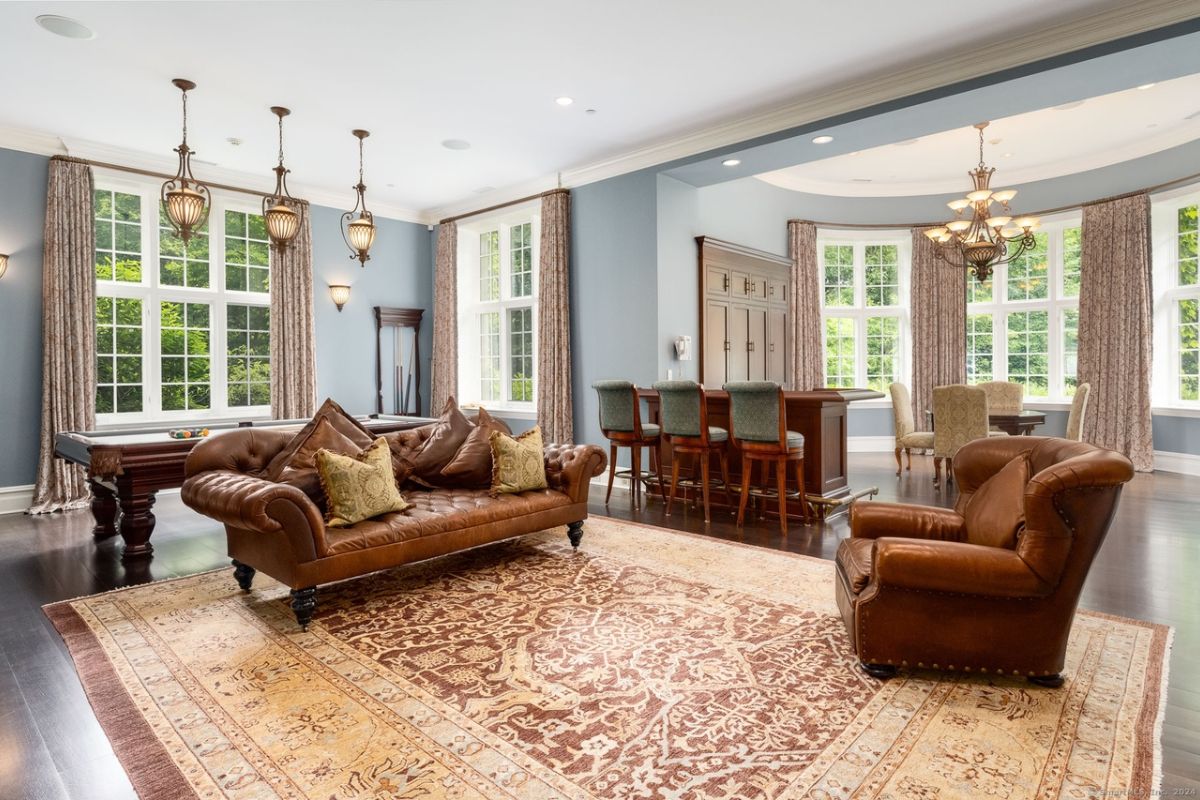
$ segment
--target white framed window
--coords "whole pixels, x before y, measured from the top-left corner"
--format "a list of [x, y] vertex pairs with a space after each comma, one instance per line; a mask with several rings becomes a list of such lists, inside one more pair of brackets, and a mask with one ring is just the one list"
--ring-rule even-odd
[[822, 281], [822, 317], [825, 351], [825, 384], [831, 387], [866, 387], [887, 393], [890, 384], [897, 381], [908, 382], [909, 373], [911, 240], [908, 232], [820, 230], [817, 243]]
[[458, 323], [459, 353], [458, 400], [465, 405], [478, 404], [487, 408], [531, 415], [536, 412], [537, 285], [540, 226], [540, 203], [533, 203], [458, 225]]
[[1156, 293], [1154, 300], [1154, 368], [1152, 387], [1155, 406], [1200, 410], [1200, 220], [1200, 193], [1195, 185], [1156, 198], [1152, 206], [1153, 285]]
[[264, 223], [251, 197], [214, 192], [208, 223], [185, 244], [172, 230], [161, 207], [158, 184], [98, 169], [95, 187], [97, 388], [96, 400], [97, 424], [105, 426], [151, 422], [183, 422], [270, 416], [269, 248]]
[[982, 283], [968, 275], [967, 363], [968, 383], [1005, 380], [1023, 384], [1027, 401], [1067, 402], [1075, 392], [1076, 376], [1080, 258], [1080, 221], [1078, 217], [1061, 217], [1047, 221], [1036, 235], [1036, 246], [1016, 260], [996, 267], [988, 281]]

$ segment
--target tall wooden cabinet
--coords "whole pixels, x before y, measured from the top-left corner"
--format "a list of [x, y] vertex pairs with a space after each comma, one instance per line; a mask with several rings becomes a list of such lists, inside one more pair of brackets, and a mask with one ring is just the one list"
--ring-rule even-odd
[[708, 237], [697, 237], [700, 278], [700, 379], [707, 387], [718, 388], [727, 381], [770, 380], [786, 386], [789, 379], [788, 326], [790, 283], [790, 263], [783, 257]]

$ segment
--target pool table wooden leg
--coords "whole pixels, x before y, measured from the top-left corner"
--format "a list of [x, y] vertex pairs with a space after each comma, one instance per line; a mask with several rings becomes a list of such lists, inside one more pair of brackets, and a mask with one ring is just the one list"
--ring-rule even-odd
[[120, 533], [126, 545], [122, 557], [123, 561], [150, 557], [154, 547], [148, 542], [155, 526], [156, 519], [151, 509], [155, 501], [156, 490], [118, 483], [118, 496], [122, 514], [120, 522]]
[[96, 523], [93, 529], [93, 536], [96, 541], [101, 541], [109, 539], [118, 533], [116, 523], [119, 506], [116, 494], [112, 489], [99, 481], [93, 479], [89, 481], [92, 493], [91, 509]]

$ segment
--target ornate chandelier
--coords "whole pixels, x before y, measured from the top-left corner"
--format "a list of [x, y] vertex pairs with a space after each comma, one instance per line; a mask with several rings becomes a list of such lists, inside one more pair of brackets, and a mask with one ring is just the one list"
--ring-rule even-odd
[[168, 217], [174, 229], [186, 245], [194, 230], [203, 226], [207, 218], [211, 200], [209, 189], [193, 177], [190, 162], [193, 152], [187, 144], [187, 92], [195, 88], [196, 84], [190, 80], [179, 78], [172, 80], [172, 84], [181, 90], [183, 114], [182, 142], [175, 150], [179, 158], [179, 165], [175, 177], [164, 183], [160, 195]]
[[[1036, 245], [1035, 231], [1040, 227], [1040, 220], [1032, 215], [1014, 219], [1009, 204], [1018, 192], [1012, 189], [993, 191], [988, 187], [995, 168], [988, 168], [984, 161], [984, 130], [990, 123], [982, 122], [973, 126], [978, 130], [980, 159], [977, 168], [969, 172], [975, 187], [965, 198], [953, 200], [947, 204], [957, 215], [943, 226], [925, 230], [925, 235], [938, 246], [936, 256], [952, 264], [949, 253], [957, 252], [965, 265], [979, 281], [986, 281], [995, 267], [1018, 258]], [[998, 203], [1000, 207], [993, 210], [992, 203]], [[970, 208], [970, 218], [963, 215]]]
[[290, 114], [290, 110], [283, 107], [271, 107], [271, 111], [278, 117], [279, 137], [279, 163], [274, 169], [276, 176], [276, 185], [273, 195], [263, 198], [263, 215], [271, 242], [280, 251], [286, 248], [298, 233], [302, 221], [303, 205], [290, 196], [286, 184], [286, 176], [290, 171], [284, 165], [283, 136], [283, 118]]
[[368, 131], [357, 129], [351, 132], [359, 141], [359, 154], [360, 164], [358, 184], [354, 187], [357, 194], [355, 207], [342, 215], [341, 221], [342, 233], [344, 240], [351, 251], [351, 258], [358, 259], [364, 268], [366, 261], [370, 259], [369, 251], [375, 237], [376, 230], [373, 220], [373, 215], [367, 208], [365, 202], [366, 187], [363, 181], [363, 140], [370, 135]]

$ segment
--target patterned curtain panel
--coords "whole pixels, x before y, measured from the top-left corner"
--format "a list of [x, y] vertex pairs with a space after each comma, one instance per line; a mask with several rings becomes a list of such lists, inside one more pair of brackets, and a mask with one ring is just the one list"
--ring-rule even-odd
[[914, 418], [920, 428], [925, 418], [925, 411], [932, 409], [933, 389], [938, 386], [966, 383], [966, 270], [960, 259], [949, 262], [937, 258], [936, 245], [923, 234], [923, 227], [912, 229], [911, 310], [913, 372], [912, 401]]
[[457, 241], [457, 224], [452, 221], [438, 225], [434, 282], [431, 407], [430, 414], [438, 414], [449, 397], [457, 394], [457, 265], [456, 261]]
[[792, 292], [789, 303], [791, 346], [791, 372], [793, 389], [809, 390], [824, 387], [824, 352], [821, 326], [820, 305], [821, 280], [818, 265], [815, 224], [791, 219], [788, 223], [789, 250], [792, 262], [791, 273]]
[[270, 343], [271, 351], [271, 408], [275, 419], [311, 418], [315, 410], [316, 375], [313, 297], [313, 270], [310, 214], [306, 208], [300, 229], [295, 239], [282, 251], [272, 248], [271, 269]]
[[49, 181], [44, 236], [43, 299], [43, 370], [40, 450], [35, 489], [30, 513], [42, 513], [86, 507], [91, 496], [81, 468], [54, 458], [54, 439], [57, 432], [94, 429], [96, 383], [94, 209], [92, 170], [88, 164], [56, 156], [49, 162]]
[[1091, 395], [1083, 440], [1124, 453], [1140, 472], [1153, 470], [1153, 450], [1151, 420], [1152, 321], [1152, 278], [1149, 198], [1145, 193], [1085, 207], [1083, 213], [1078, 353], [1078, 384], [1091, 384]]
[[574, 442], [569, 297], [570, 204], [570, 194], [566, 189], [543, 196], [541, 208], [538, 350], [537, 357], [537, 418], [546, 441], [568, 443]]

